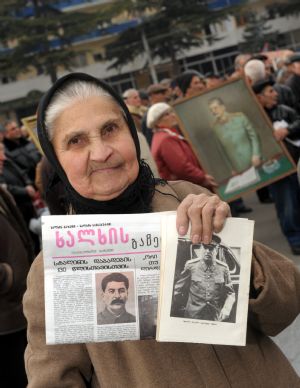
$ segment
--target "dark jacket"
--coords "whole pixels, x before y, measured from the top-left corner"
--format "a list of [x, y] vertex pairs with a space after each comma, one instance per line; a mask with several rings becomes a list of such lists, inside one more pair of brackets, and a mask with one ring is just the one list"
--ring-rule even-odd
[[41, 159], [41, 155], [33, 143], [24, 138], [20, 138], [17, 142], [5, 138], [3, 142], [7, 151], [9, 152], [9, 155], [18, 166], [25, 172], [26, 172], [30, 179], [34, 182], [35, 178], [35, 172], [36, 166], [40, 159]]
[[26, 321], [22, 309], [22, 297], [26, 288], [26, 279], [33, 256], [33, 252], [30, 243], [30, 239], [21, 215], [14, 204], [12, 199], [7, 192], [0, 188], [0, 286], [0, 335], [7, 334], [21, 330], [26, 327]]
[[290, 87], [293, 92], [295, 96], [296, 102], [296, 108], [299, 113], [300, 111], [300, 75], [293, 74], [292, 76], [287, 79], [286, 84], [289, 88]]
[[11, 159], [7, 158], [4, 163], [2, 175], [0, 175], [0, 183], [5, 183], [7, 190], [11, 193], [14, 198], [16, 203], [20, 210], [27, 224], [31, 218], [36, 217], [36, 213], [32, 203], [32, 200], [28, 194], [26, 188], [27, 185], [32, 185], [31, 181], [24, 171], [23, 173], [18, 166]]
[[294, 109], [297, 110], [296, 101], [295, 95], [294, 94], [292, 90], [289, 86], [276, 83], [273, 87], [275, 87], [274, 88], [278, 94], [278, 103], [281, 104], [285, 105]]
[[[287, 128], [289, 132], [289, 134], [286, 139], [296, 140], [300, 139], [300, 117], [295, 110], [287, 106], [278, 104], [271, 109], [265, 109], [272, 122], [278, 121], [285, 120], [288, 124]], [[295, 146], [291, 144], [286, 140], [283, 141], [297, 164], [300, 154], [300, 148]]]

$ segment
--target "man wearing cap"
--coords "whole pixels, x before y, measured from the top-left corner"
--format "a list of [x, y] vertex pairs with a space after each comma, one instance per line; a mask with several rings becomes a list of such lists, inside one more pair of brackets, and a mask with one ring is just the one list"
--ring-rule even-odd
[[[165, 86], [159, 83], [157, 83], [149, 86], [147, 90], [147, 93], [149, 97], [150, 102], [150, 106], [151, 106], [157, 103], [164, 102], [168, 102], [169, 98], [168, 93], [168, 87]], [[147, 117], [148, 111], [146, 111], [143, 117], [142, 122], [142, 132], [145, 136], [149, 145], [150, 146], [151, 146], [153, 134], [151, 129], [147, 125]]]
[[297, 111], [300, 112], [300, 53], [290, 56], [287, 60], [287, 62], [289, 66], [289, 70], [293, 73], [292, 74], [287, 80], [285, 84], [291, 88], [296, 98], [297, 102]]
[[[278, 95], [273, 86], [273, 81], [269, 79], [265, 79], [257, 82], [252, 86], [258, 100], [265, 110], [272, 122], [274, 127], [274, 136], [277, 141], [283, 141], [295, 162], [299, 162], [300, 148], [297, 143], [300, 139], [300, 119], [295, 110], [284, 105], [278, 104]], [[296, 172], [270, 185], [270, 189], [272, 197], [275, 203], [277, 214], [280, 221], [281, 228], [290, 245], [293, 254], [300, 255], [300, 192]]]
[[174, 289], [174, 299], [179, 298], [186, 288], [189, 287], [187, 304], [186, 304], [184, 316], [188, 318], [216, 321], [223, 321], [229, 319], [235, 299], [235, 294], [231, 280], [228, 266], [225, 262], [221, 261], [216, 258], [219, 245], [221, 241], [218, 236], [213, 236], [211, 244], [193, 244], [193, 250], [196, 257], [191, 259], [186, 262], [184, 269], [181, 273], [179, 278], [176, 283]]

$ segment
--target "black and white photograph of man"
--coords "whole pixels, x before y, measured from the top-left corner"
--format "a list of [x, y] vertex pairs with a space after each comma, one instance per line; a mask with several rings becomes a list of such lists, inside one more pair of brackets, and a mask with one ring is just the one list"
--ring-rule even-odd
[[[129, 298], [129, 290], [131, 287], [134, 291], [133, 283], [129, 281], [129, 276], [132, 277], [131, 273], [125, 275], [122, 273], [113, 272], [103, 277], [101, 281], [98, 276], [103, 276], [103, 274], [96, 274], [96, 287], [98, 283], [97, 297], [99, 296], [104, 307], [97, 315], [97, 325], [130, 323], [136, 322], [136, 316], [126, 310], [126, 304]], [[100, 284], [100, 290], [98, 289]]]
[[221, 244], [221, 240], [218, 236], [214, 235], [211, 244], [191, 244], [191, 250], [192, 254], [190, 259], [187, 260], [182, 271], [175, 277], [172, 302], [171, 316], [213, 321], [226, 322], [235, 322], [235, 316], [232, 311], [236, 301], [236, 296], [230, 274], [230, 270], [225, 260], [220, 259], [220, 253], [224, 255], [224, 251], [230, 252], [231, 260], [233, 253], [223, 244]]

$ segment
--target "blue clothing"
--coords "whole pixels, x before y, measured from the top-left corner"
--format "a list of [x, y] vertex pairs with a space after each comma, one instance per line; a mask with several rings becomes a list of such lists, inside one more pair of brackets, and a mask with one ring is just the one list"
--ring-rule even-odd
[[297, 178], [297, 174], [295, 173], [274, 183], [269, 186], [272, 197], [274, 200], [277, 213], [282, 231], [291, 246], [300, 246], [300, 189]]

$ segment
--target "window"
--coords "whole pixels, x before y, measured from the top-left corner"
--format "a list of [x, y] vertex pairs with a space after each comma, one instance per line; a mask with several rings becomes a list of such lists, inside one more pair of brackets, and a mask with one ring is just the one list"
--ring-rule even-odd
[[103, 60], [103, 55], [100, 53], [94, 53], [93, 56], [95, 62], [98, 62]]
[[117, 93], [122, 94], [125, 90], [136, 87], [134, 79], [132, 73], [128, 73], [126, 74], [122, 74], [105, 79], [105, 81], [109, 83], [115, 90]]

